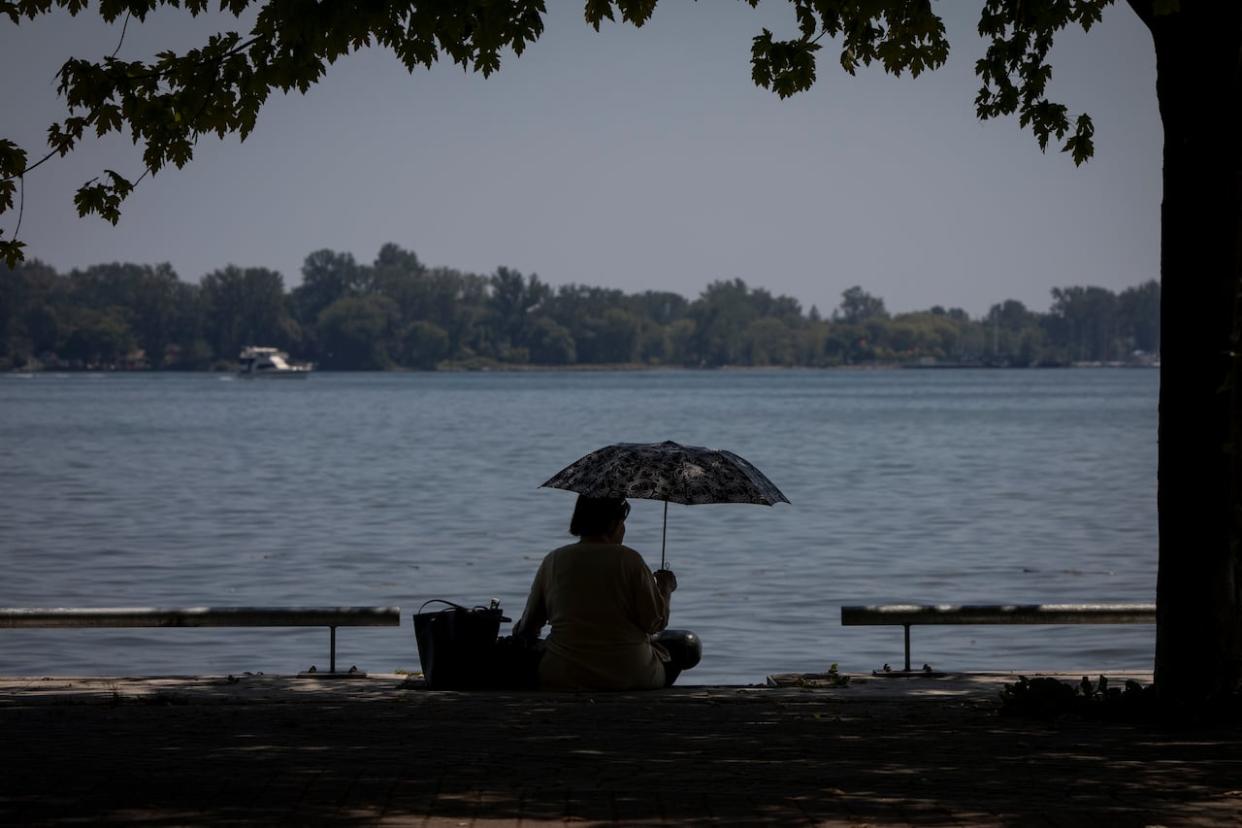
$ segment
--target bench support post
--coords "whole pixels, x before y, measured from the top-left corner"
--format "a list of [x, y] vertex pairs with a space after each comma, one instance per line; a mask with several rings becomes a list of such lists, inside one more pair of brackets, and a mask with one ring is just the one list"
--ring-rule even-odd
[[330, 637], [329, 668], [328, 672], [320, 672], [313, 666], [307, 670], [297, 674], [298, 678], [337, 679], [366, 678], [368, 674], [353, 667], [349, 671], [337, 672], [336, 667], [336, 637], [337, 625], [328, 625]]
[[904, 670], [907, 674], [911, 672], [910, 645], [910, 624], [904, 624]]

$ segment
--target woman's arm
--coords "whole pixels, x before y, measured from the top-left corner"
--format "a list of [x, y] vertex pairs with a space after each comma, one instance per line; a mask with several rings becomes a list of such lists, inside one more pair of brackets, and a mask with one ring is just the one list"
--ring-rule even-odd
[[[634, 555], [636, 563], [633, 571], [635, 620], [640, 629], [648, 633], [656, 633], [668, 627], [670, 607], [669, 598], [677, 583], [671, 572], [662, 571], [653, 575], [636, 551]], [[671, 583], [672, 589], [665, 588]]]
[[534, 579], [523, 614], [513, 629], [513, 637], [533, 642], [538, 639], [543, 626], [547, 623], [548, 619], [544, 586], [544, 564], [541, 564]]

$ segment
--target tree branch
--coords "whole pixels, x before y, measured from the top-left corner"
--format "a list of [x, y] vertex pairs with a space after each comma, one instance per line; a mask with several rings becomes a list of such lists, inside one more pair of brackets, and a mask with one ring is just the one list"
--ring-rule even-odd
[[[189, 65], [202, 66], [212, 63], [218, 63], [224, 59], [240, 53], [255, 44], [268, 38], [261, 35], [257, 35], [227, 51], [211, 57], [204, 57]], [[165, 69], [153, 69], [147, 72], [139, 73], [129, 76], [130, 80], [144, 80], [157, 78], [166, 73], [172, 74], [174, 70], [180, 68], [174, 64]], [[177, 60], [184, 60], [183, 57]]]
[[24, 214], [24, 176], [19, 177], [19, 211], [16, 225], [12, 234], [12, 240], [16, 241], [20, 232], [22, 221]]
[[5, 179], [5, 181], [14, 177], [21, 178], [25, 175], [41, 165], [57, 154], [57, 150], [51, 150], [42, 158], [33, 164], [29, 165], [23, 170], [15, 176], [10, 176]]
[[122, 46], [126, 35], [128, 23], [132, 13], [127, 12], [123, 25], [121, 35], [117, 45], [113, 52], [109, 57], [111, 58], [115, 58]]

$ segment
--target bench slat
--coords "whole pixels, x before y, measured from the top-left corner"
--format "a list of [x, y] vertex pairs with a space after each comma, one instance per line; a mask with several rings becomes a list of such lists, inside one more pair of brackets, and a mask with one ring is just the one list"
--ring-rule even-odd
[[327, 626], [400, 626], [400, 610], [396, 607], [192, 607], [188, 608], [0, 608], [0, 628], [78, 628], [101, 627], [228, 627]]
[[977, 624], [1104, 624], [1156, 623], [1156, 608], [1154, 603], [1085, 603], [1081, 604], [935, 605], [899, 604], [863, 606], [843, 606], [841, 610], [841, 625], [954, 625]]

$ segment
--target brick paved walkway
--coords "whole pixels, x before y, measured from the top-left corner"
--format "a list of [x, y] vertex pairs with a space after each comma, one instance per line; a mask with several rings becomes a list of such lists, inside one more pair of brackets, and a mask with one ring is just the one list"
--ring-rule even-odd
[[456, 694], [413, 690], [396, 676], [344, 682], [254, 677], [228, 680], [0, 680], [0, 825], [47, 824], [99, 819], [153, 824], [250, 823], [410, 824], [419, 826], [586, 824], [823, 824], [1242, 825], [1242, 728], [1238, 726], [1178, 731], [1118, 724], [1017, 721], [996, 716], [996, 680], [929, 683], [883, 679], [839, 690], [689, 687], [643, 694]]

